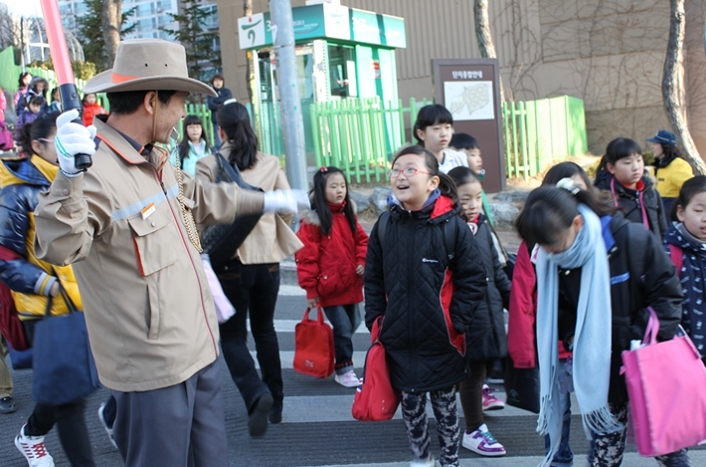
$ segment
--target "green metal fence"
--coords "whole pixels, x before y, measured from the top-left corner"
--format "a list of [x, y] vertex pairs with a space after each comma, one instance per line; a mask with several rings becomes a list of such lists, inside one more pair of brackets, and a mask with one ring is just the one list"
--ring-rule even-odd
[[531, 101], [503, 102], [504, 130], [507, 176], [528, 178], [540, 173], [556, 160], [563, 160], [569, 155], [582, 155], [588, 152], [585, 119], [584, 104], [582, 100], [571, 96], [562, 96], [554, 98]]
[[412, 141], [405, 129], [412, 125], [408, 122], [415, 120], [418, 107], [415, 99], [410, 99], [409, 106], [404, 108], [401, 100], [395, 103], [384, 104], [378, 97], [365, 99], [348, 99], [312, 104], [310, 108], [311, 125], [316, 166], [333, 165], [345, 171], [352, 182], [358, 183], [387, 180], [387, 172], [392, 155], [401, 146]]
[[[17, 89], [19, 76], [22, 71], [22, 67], [15, 65], [14, 58], [14, 52], [11, 46], [0, 52], [0, 86], [3, 90], [10, 91], [14, 93]], [[26, 70], [34, 76], [40, 76], [46, 79], [49, 84], [48, 92], [59, 84], [54, 71], [36, 67], [26, 67]], [[75, 82], [79, 91], [83, 89], [85, 81], [76, 78]]]

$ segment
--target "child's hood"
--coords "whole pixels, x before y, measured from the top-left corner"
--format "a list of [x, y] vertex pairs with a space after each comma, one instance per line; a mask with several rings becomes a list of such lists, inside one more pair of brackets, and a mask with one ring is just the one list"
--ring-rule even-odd
[[699, 252], [702, 253], [706, 251], [706, 243], [699, 240], [690, 233], [686, 228], [683, 223], [671, 224], [665, 234], [664, 241], [665, 243], [677, 246], [684, 250], [691, 251], [695, 253]]
[[427, 217], [433, 221], [439, 221], [444, 220], [456, 214], [459, 210], [459, 206], [455, 203], [453, 199], [446, 195], [442, 194], [437, 188], [430, 196], [422, 209], [418, 211], [411, 213], [405, 209], [397, 199], [392, 192], [388, 196], [388, 204], [390, 211], [400, 213], [408, 213], [411, 215], [419, 217]]
[[[320, 227], [321, 225], [320, 218], [318, 214], [315, 209], [310, 210], [303, 210], [300, 214], [300, 218], [303, 222]], [[350, 203], [354, 213], [357, 213], [357, 206], [352, 198], [350, 199]], [[338, 212], [343, 212], [341, 211], [332, 212], [335, 214]]]

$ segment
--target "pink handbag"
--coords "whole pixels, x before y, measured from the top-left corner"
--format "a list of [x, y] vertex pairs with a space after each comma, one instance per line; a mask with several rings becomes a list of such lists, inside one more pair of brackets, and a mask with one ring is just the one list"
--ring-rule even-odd
[[635, 350], [623, 351], [622, 357], [630, 403], [631, 415], [638, 451], [643, 456], [653, 457], [670, 453], [695, 445], [706, 439], [706, 370], [698, 352], [691, 340], [683, 331], [671, 340], [657, 343], [656, 338], [659, 328], [659, 321], [654, 310], [650, 309], [650, 317], [643, 342], [643, 346]]
[[235, 315], [236, 311], [232, 304], [226, 296], [223, 290], [219, 280], [211, 265], [209, 254], [201, 254], [204, 271], [208, 281], [214, 302], [218, 323], [222, 324], [228, 321], [231, 317]]

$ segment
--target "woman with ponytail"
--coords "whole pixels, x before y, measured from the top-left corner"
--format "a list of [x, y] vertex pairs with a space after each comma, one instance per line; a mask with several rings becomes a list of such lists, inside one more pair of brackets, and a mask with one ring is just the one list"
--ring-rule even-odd
[[[659, 340], [669, 339], [674, 336], [680, 319], [682, 294], [678, 278], [657, 237], [639, 224], [627, 221], [620, 213], [599, 203], [593, 192], [579, 188], [570, 177], [558, 181], [555, 186], [543, 186], [532, 191], [514, 225], [525, 242], [536, 245], [531, 256], [535, 259], [537, 286], [537, 312], [536, 326], [540, 380], [540, 409], [538, 431], [549, 438], [547, 454], [540, 466], [548, 466], [559, 449], [565, 410], [560, 392], [574, 390], [581, 410], [584, 428], [592, 443], [587, 462], [590, 466], [613, 467], [621, 464], [624, 453], [628, 419], [628, 397], [624, 377], [620, 373], [622, 351], [630, 349], [630, 340], [642, 339], [650, 315], [649, 308], [655, 310], [660, 322]], [[686, 450], [655, 458], [660, 466], [674, 467], [689, 466]], [[560, 363], [557, 341], [561, 341], [566, 349], [573, 352], [573, 357]]]
[[[269, 423], [281, 423], [283, 403], [283, 385], [278, 341], [274, 326], [274, 313], [280, 282], [279, 263], [304, 246], [289, 227], [294, 214], [287, 212], [265, 213], [222, 271], [216, 271], [223, 290], [236, 310], [236, 314], [220, 326], [221, 347], [231, 375], [243, 398], [249, 413], [249, 431], [251, 436], [265, 435]], [[250, 122], [246, 107], [230, 99], [218, 112], [218, 132], [223, 143], [219, 151], [227, 162], [240, 171], [245, 182], [266, 192], [291, 189], [277, 157], [258, 151], [258, 141]], [[195, 177], [214, 182], [219, 170], [216, 154], [198, 160]], [[262, 378], [258, 374], [247, 346], [247, 320], [248, 316], [256, 347]]]

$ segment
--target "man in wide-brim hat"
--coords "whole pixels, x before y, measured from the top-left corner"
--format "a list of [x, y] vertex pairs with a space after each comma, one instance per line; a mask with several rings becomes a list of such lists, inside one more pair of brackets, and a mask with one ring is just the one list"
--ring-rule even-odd
[[[49, 191], [41, 196], [36, 212], [36, 256], [56, 264], [73, 264], [83, 299], [90, 340], [101, 382], [110, 389], [118, 404], [113, 436], [127, 467], [161, 466], [178, 467], [182, 466], [225, 467], [228, 463], [220, 374], [215, 363], [219, 350], [218, 322], [201, 260], [196, 224], [232, 223], [236, 215], [283, 209], [296, 210], [300, 193], [244, 191], [233, 184], [202, 184], [168, 163], [167, 153], [154, 143], [168, 143], [174, 127], [185, 115], [185, 100], [189, 92], [213, 94], [212, 88], [188, 77], [185, 52], [181, 45], [160, 40], [142, 39], [121, 42], [112, 69], [93, 77], [84, 88], [85, 93], [107, 92], [111, 114], [97, 116], [89, 129], [71, 122], [77, 115], [75, 109], [59, 116], [55, 141], [61, 169]], [[86, 172], [76, 168], [75, 155], [80, 153], [92, 155], [93, 164]]]

